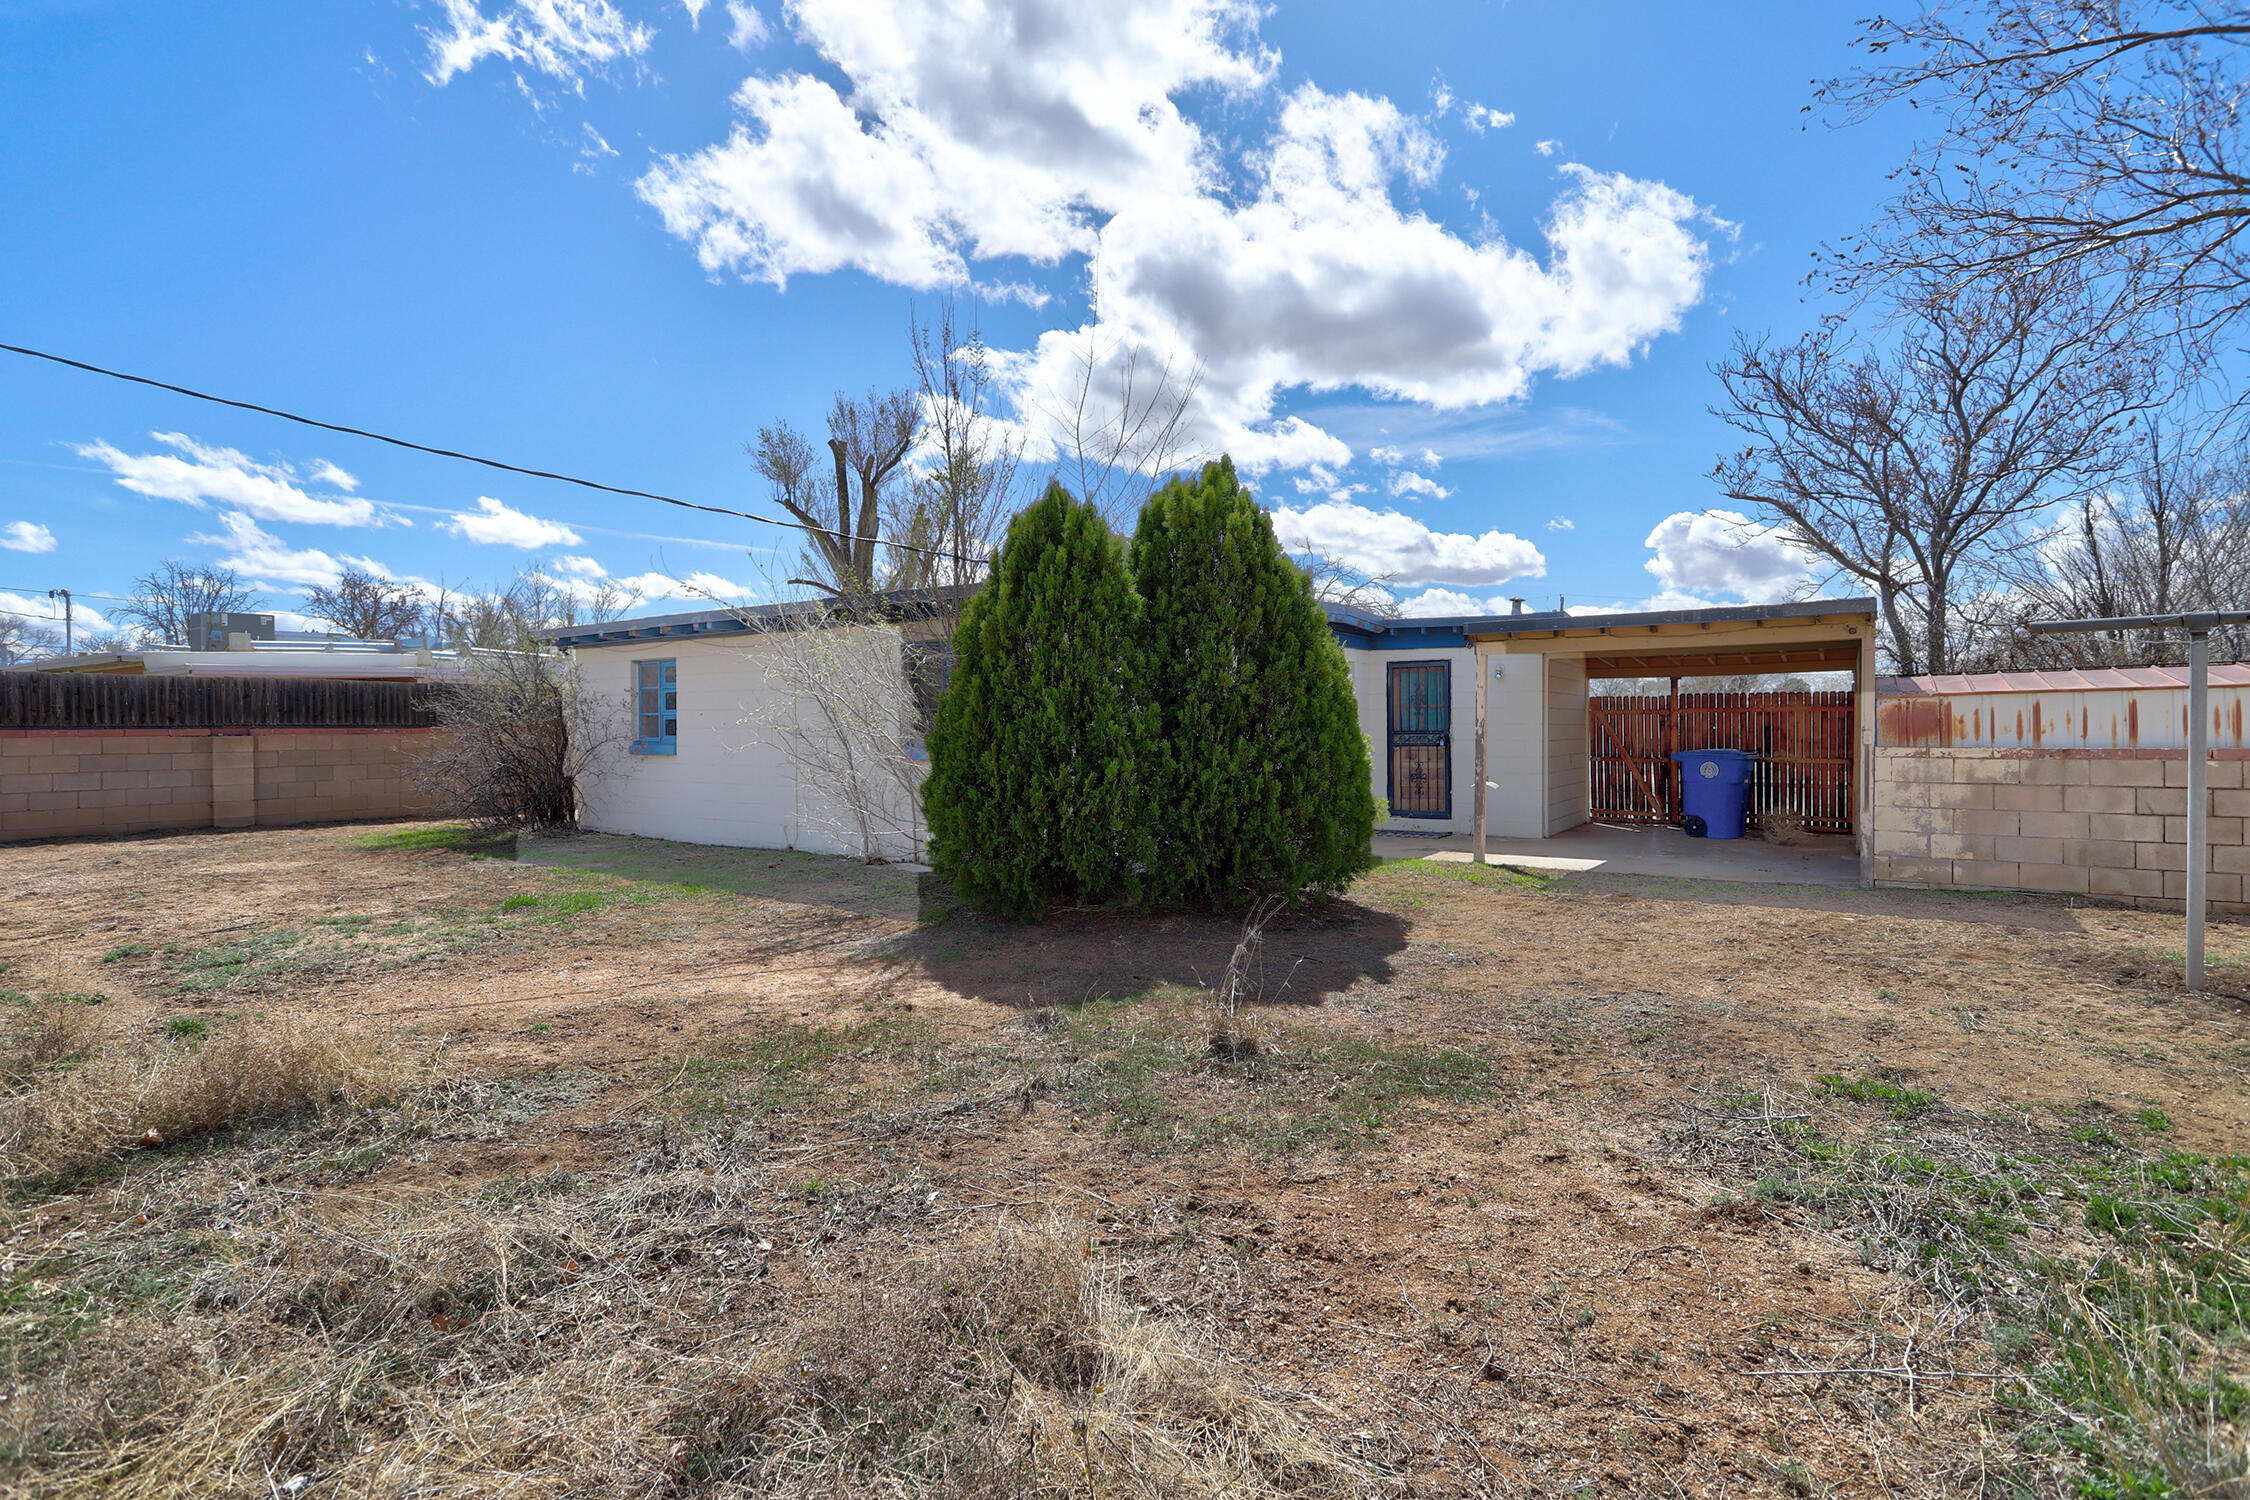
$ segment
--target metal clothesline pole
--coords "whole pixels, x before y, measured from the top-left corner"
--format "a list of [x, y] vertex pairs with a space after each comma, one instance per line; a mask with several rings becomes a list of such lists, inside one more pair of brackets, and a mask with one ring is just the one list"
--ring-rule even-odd
[[2203, 990], [2207, 878], [2209, 865], [2207, 765], [2208, 725], [2208, 633], [2219, 626], [2250, 623], [2250, 611], [2204, 611], [2160, 616], [2114, 617], [2032, 623], [2028, 628], [2035, 633], [2087, 633], [2138, 630], [2184, 630], [2189, 636], [2189, 685], [2185, 915], [2186, 919], [2185, 966], [2188, 989]]

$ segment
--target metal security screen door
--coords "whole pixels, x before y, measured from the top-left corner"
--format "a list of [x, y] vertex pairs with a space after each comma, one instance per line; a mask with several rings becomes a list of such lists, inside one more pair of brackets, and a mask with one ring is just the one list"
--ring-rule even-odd
[[1450, 666], [1447, 662], [1392, 663], [1388, 669], [1388, 799], [1393, 817], [1451, 818], [1450, 743], [1451, 709]]

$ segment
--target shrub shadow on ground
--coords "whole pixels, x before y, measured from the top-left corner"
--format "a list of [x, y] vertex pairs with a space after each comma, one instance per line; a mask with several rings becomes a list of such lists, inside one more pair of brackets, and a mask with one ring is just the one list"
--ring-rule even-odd
[[[965, 999], [1017, 1008], [1075, 1004], [1181, 988], [1204, 988], [1218, 981], [1243, 934], [1240, 915], [1188, 913], [1062, 912], [1034, 925], [1012, 922], [962, 909], [943, 922], [926, 926], [889, 947], [892, 957], [913, 964], [928, 980]], [[1394, 957], [1406, 946], [1408, 927], [1404, 917], [1347, 899], [1314, 905], [1278, 917], [1266, 926], [1247, 994], [1254, 1003], [1314, 1006], [1364, 981], [1383, 982], [1392, 978]]]

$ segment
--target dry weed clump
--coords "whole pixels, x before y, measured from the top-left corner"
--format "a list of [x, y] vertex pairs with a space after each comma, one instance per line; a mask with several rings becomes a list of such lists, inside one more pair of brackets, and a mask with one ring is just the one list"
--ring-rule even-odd
[[1785, 846], [1802, 843], [1806, 836], [1805, 820], [1801, 813], [1792, 809], [1771, 809], [1760, 815], [1758, 821], [1760, 832], [1766, 841]]
[[1263, 997], [1262, 939], [1264, 926], [1284, 908], [1280, 897], [1269, 897], [1257, 903], [1247, 915], [1227, 966], [1209, 992], [1212, 1015], [1208, 1039], [1211, 1055], [1227, 1062], [1247, 1061], [1270, 1049], [1271, 1038], [1256, 1016], [1241, 1009], [1245, 1001]]
[[[1299, 1414], [1173, 1325], [1140, 1319], [1103, 1281], [1084, 1233], [1070, 1223], [984, 1225], [920, 1252], [869, 1243], [856, 1279], [772, 1285], [771, 1176], [751, 1154], [701, 1144], [682, 1157], [650, 1156], [604, 1182], [527, 1198], [422, 1199], [361, 1212], [229, 1203], [222, 1252], [206, 1260], [166, 1311], [109, 1323], [0, 1409], [0, 1491], [126, 1500], [312, 1493], [381, 1497], [483, 1495], [1045, 1497], [1359, 1495], [1374, 1481]], [[177, 1244], [179, 1231], [154, 1224], [150, 1244]]]
[[209, 1038], [135, 1038], [80, 1017], [66, 1045], [59, 1027], [47, 1021], [21, 1028], [8, 1038], [6, 1074], [16, 1085], [0, 1102], [0, 1183], [52, 1180], [90, 1169], [115, 1153], [310, 1111], [359, 1108], [392, 1100], [426, 1071], [426, 1064], [399, 1046], [333, 1023], [293, 1019], [246, 1019], [227, 1023]]

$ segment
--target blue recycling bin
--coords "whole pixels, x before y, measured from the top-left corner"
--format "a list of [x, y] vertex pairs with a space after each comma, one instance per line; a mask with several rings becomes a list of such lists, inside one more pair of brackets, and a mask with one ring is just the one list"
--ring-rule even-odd
[[1753, 753], [1728, 748], [1673, 752], [1671, 757], [1681, 768], [1684, 829], [1688, 836], [1736, 840], [1743, 837], [1751, 767], [1757, 757]]

